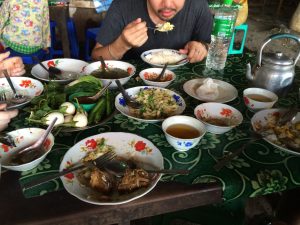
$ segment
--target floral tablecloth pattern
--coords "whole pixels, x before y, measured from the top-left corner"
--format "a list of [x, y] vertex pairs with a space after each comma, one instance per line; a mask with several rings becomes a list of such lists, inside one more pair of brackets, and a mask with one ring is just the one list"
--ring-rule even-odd
[[[247, 62], [253, 63], [256, 55], [247, 51], [243, 56], [229, 56], [223, 74], [213, 71], [205, 71], [205, 62], [183, 66], [174, 71], [177, 76], [175, 81], [168, 88], [178, 93], [186, 100], [187, 108], [183, 114], [193, 116], [193, 109], [201, 102], [187, 95], [183, 90], [183, 84], [190, 79], [209, 77], [223, 80], [232, 84], [238, 89], [239, 94], [237, 98], [228, 104], [239, 110], [244, 115], [244, 120], [241, 125], [222, 135], [207, 133], [196, 147], [186, 152], [178, 152], [168, 144], [161, 128], [161, 123], [155, 124], [149, 124], [130, 119], [120, 114], [116, 114], [112, 119], [102, 126], [74, 133], [60, 133], [56, 136], [54, 149], [39, 166], [31, 171], [23, 172], [20, 179], [21, 184], [45, 175], [57, 172], [64, 153], [73, 145], [84, 138], [102, 132], [113, 132], [113, 131], [134, 133], [146, 138], [159, 148], [163, 155], [165, 168], [182, 168], [191, 170], [190, 175], [163, 175], [162, 181], [174, 180], [190, 184], [197, 183], [218, 182], [222, 185], [224, 193], [223, 198], [228, 202], [237, 199], [257, 196], [285, 190], [300, 186], [300, 158], [277, 149], [263, 140], [256, 141], [247, 146], [243, 153], [217, 173], [213, 168], [218, 159], [229, 152], [233, 151], [251, 139], [251, 127], [250, 120], [253, 115], [244, 104], [242, 96], [243, 90], [249, 86], [245, 77]], [[287, 107], [299, 104], [300, 68], [296, 68], [295, 86], [284, 98], [280, 97], [275, 107]], [[57, 179], [29, 190], [24, 190], [25, 197], [30, 197], [42, 195], [49, 192], [63, 189], [61, 182]], [[10, 129], [14, 129], [29, 126], [18, 118], [11, 123]], [[129, 61], [137, 67], [137, 74], [143, 69], [150, 67], [140, 60]], [[144, 85], [141, 80], [131, 79], [126, 86], [128, 87]], [[25, 117], [25, 112], [20, 116]]]

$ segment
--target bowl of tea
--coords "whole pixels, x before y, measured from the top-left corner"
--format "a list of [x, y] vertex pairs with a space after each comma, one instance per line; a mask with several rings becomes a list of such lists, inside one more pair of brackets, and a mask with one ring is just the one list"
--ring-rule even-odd
[[250, 111], [255, 112], [265, 109], [267, 109], [272, 108], [275, 103], [277, 102], [278, 98], [278, 96], [274, 93], [268, 90], [260, 88], [248, 88], [243, 91], [243, 97], [245, 105], [247, 106]]
[[216, 134], [222, 134], [229, 131], [243, 122], [243, 117], [241, 113], [236, 109], [226, 104], [211, 102], [208, 103], [204, 103], [199, 105], [195, 108], [194, 113], [197, 119], [204, 123], [208, 132]]
[[[133, 75], [135, 74], [136, 70], [135, 66], [129, 63], [121, 61], [113, 60], [104, 60], [106, 67], [102, 68], [101, 62], [99, 61], [92, 63], [88, 65], [84, 68], [84, 72], [88, 74], [92, 75], [98, 78], [102, 81], [104, 86], [110, 82], [111, 80], [115, 80], [118, 79], [122, 85], [126, 84]], [[109, 89], [116, 89], [117, 87], [116, 83], [112, 81], [112, 83], [109, 87]]]
[[177, 150], [180, 151], [186, 151], [196, 146], [204, 135], [205, 135], [206, 131], [205, 126], [202, 122], [192, 117], [180, 115], [176, 116], [172, 116], [164, 120], [162, 124], [162, 129], [169, 144]]

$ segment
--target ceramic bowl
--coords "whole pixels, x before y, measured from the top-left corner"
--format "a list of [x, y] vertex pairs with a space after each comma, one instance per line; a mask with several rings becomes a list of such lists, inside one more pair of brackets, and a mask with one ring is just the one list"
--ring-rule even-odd
[[255, 112], [259, 111], [259, 110], [272, 108], [275, 103], [277, 102], [278, 98], [278, 96], [274, 93], [268, 90], [260, 88], [248, 88], [243, 91], [243, 97], [245, 105], [247, 106], [250, 111]]
[[24, 164], [18, 165], [12, 166], [14, 165], [9, 165], [9, 163], [14, 154], [20, 150], [21, 149], [28, 146], [33, 143], [37, 141], [40, 136], [45, 132], [45, 130], [40, 128], [22, 128], [24, 129], [20, 129], [7, 133], [11, 135], [14, 140], [16, 144], [16, 147], [12, 147], [2, 144], [0, 144], [0, 160], [2, 167], [3, 167], [9, 170], [18, 171], [25, 171], [30, 170], [34, 168], [40, 164], [45, 158], [52, 148], [54, 144], [54, 136], [50, 133], [47, 138], [43, 145], [45, 150], [44, 154], [38, 158], [30, 162]]
[[203, 123], [196, 119], [192, 117], [180, 115], [176, 116], [173, 116], [166, 119], [162, 124], [162, 128], [165, 134], [165, 136], [169, 144], [179, 151], [186, 151], [196, 146], [204, 135], [205, 135], [206, 131], [205, 125]]
[[215, 103], [211, 102], [213, 103], [204, 103], [199, 105], [195, 108], [194, 113], [197, 119], [198, 119], [204, 123], [208, 132], [216, 134], [222, 134], [229, 131], [233, 128], [237, 126], [242, 123], [243, 119], [243, 117], [241, 113], [236, 109], [228, 105], [220, 103]]
[[188, 63], [188, 60], [184, 60], [188, 57], [186, 56], [188, 55], [182, 54], [178, 51], [173, 49], [154, 49], [143, 52], [141, 55], [141, 59], [145, 62], [154, 67], [163, 67], [167, 62], [168, 64], [167, 69], [172, 70], [173, 70]]
[[157, 81], [151, 81], [151, 79], [155, 79], [161, 73], [162, 69], [163, 68], [150, 68], [148, 69], [142, 70], [139, 74], [140, 78], [142, 79], [144, 83], [151, 86], [162, 87], [162, 88], [166, 87], [175, 80], [176, 76], [175, 73], [167, 69], [166, 70], [164, 75], [166, 79], [166, 81], [161, 81], [163, 82]]
[[[80, 103], [80, 106], [87, 112], [91, 111], [95, 106], [96, 105], [96, 101], [95, 103], [87, 104]], [[78, 105], [75, 99], [73, 99], [77, 97], [77, 94], [75, 93], [69, 96], [69, 101], [73, 104], [74, 104], [77, 109], [78, 107]]]
[[[46, 60], [48, 61], [43, 61], [42, 64], [47, 68], [53, 66], [63, 71], [66, 71], [78, 73], [82, 74], [82, 76], [86, 74], [83, 73], [85, 67], [89, 64], [88, 63], [84, 61], [75, 59], [67, 58], [55, 58], [57, 59]], [[49, 76], [48, 72], [43, 69], [38, 63], [37, 65], [36, 65], [32, 68], [31, 73], [34, 77], [43, 81], [49, 82]], [[62, 80], [56, 79], [50, 80], [58, 83], [65, 84], [66, 84], [72, 81], [70, 80], [66, 80], [60, 79]]]
[[[128, 77], [118, 79], [122, 85], [126, 84], [133, 75], [135, 74], [136, 70], [135, 66], [126, 62], [113, 60], [105, 60], [105, 63], [108, 69], [111, 68], [118, 68], [128, 72]], [[102, 68], [101, 66], [101, 62], [99, 61], [92, 63], [85, 67], [84, 72], [88, 74], [90, 74], [94, 71]], [[112, 80], [116, 80], [114, 79], [99, 79], [103, 82], [103, 86], [104, 86], [110, 82]], [[115, 82], [111, 82], [113, 83], [109, 86], [109, 89], [116, 89], [117, 87], [116, 83]]]

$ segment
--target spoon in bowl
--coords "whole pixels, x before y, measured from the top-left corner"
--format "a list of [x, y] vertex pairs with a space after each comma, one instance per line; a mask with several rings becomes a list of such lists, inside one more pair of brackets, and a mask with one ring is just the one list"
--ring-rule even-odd
[[168, 65], [168, 63], [166, 63], [163, 68], [160, 74], [158, 75], [160, 76], [158, 76], [154, 79], [150, 81], [159, 81], [157, 82], [162, 81], [162, 77], [163, 78]]
[[8, 83], [14, 94], [13, 98], [9, 101], [13, 102], [11, 103], [15, 103], [19, 104], [27, 101], [28, 99], [27, 97], [17, 93], [15, 88], [7, 71], [8, 70], [4, 70], [3, 73], [8, 82]]
[[[130, 167], [126, 161], [122, 160], [112, 160], [107, 162], [106, 162], [103, 167], [106, 171], [111, 173], [117, 177], [122, 177], [125, 173], [126, 169], [129, 169]], [[174, 174], [179, 174], [184, 175], [189, 174], [190, 171], [189, 170], [181, 169], [160, 169], [154, 170], [148, 169], [144, 169], [146, 172], [151, 173], [155, 173]]]
[[117, 85], [123, 96], [127, 106], [135, 109], [138, 109], [142, 107], [142, 104], [136, 101], [129, 96], [123, 87], [118, 79], [116, 79], [115, 82]]
[[50, 124], [46, 130], [35, 143], [18, 151], [13, 157], [10, 163], [11, 164], [13, 165], [18, 164], [22, 164], [30, 162], [37, 158], [43, 154], [44, 154], [44, 150], [42, 146], [49, 134], [52, 130], [57, 120], [57, 117], [55, 117]]
[[110, 82], [108, 83], [98, 92], [93, 96], [84, 96], [76, 97], [79, 103], [84, 104], [89, 104], [94, 103], [103, 95], [110, 85], [111, 85], [112, 81], [108, 81]]

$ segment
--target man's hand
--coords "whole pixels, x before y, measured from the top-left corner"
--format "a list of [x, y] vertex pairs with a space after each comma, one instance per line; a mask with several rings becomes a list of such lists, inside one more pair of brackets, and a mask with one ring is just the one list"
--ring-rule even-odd
[[185, 45], [184, 49], [180, 49], [179, 52], [183, 54], [187, 54], [187, 57], [190, 63], [200, 62], [201, 61], [206, 57], [208, 52], [205, 45], [203, 43], [195, 41], [190, 41]]
[[[25, 72], [24, 65], [22, 60], [20, 57], [16, 57], [8, 58], [10, 53], [8, 52], [0, 54], [0, 71], [4, 70], [7, 70], [10, 76], [20, 76], [24, 74]], [[0, 76], [2, 76], [4, 75], [0, 72]]]
[[139, 47], [143, 45], [147, 40], [148, 38], [147, 31], [146, 22], [142, 22], [141, 18], [139, 18], [135, 20], [127, 25], [123, 30], [121, 36], [121, 38], [124, 42], [128, 50], [133, 47]]
[[13, 110], [5, 111], [1, 111], [4, 110], [6, 108], [6, 104], [0, 104], [0, 131], [4, 130], [8, 125], [10, 121], [13, 117], [17, 116], [18, 112], [18, 110], [17, 109]]

